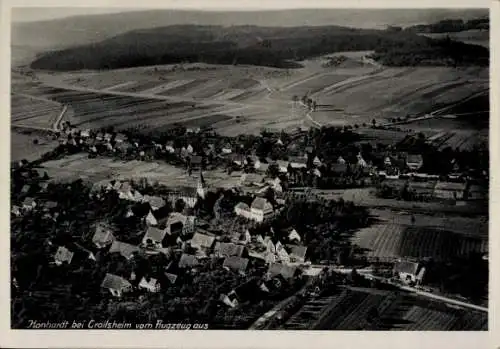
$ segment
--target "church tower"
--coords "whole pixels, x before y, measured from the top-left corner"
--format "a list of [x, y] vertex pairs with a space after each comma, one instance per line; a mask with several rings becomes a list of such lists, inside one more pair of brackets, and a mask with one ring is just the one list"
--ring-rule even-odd
[[202, 172], [201, 168], [200, 171], [200, 175], [198, 180], [197, 189], [197, 193], [201, 198], [205, 198], [206, 190], [206, 185]]

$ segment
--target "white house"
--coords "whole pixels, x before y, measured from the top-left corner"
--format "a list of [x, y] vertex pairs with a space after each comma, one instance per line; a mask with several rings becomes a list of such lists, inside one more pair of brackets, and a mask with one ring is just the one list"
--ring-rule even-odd
[[147, 291], [155, 293], [160, 291], [160, 284], [157, 279], [153, 278], [150, 278], [146, 279], [146, 277], [143, 277], [138, 285], [139, 288], [147, 290]]
[[256, 197], [258, 198], [255, 198], [251, 205], [250, 209], [252, 218], [253, 219], [258, 222], [262, 222], [272, 216], [274, 212], [273, 206], [265, 199], [260, 197]]
[[403, 282], [407, 283], [411, 283], [420, 284], [425, 274], [425, 268], [420, 263], [408, 261], [398, 261], [394, 266], [394, 271]]

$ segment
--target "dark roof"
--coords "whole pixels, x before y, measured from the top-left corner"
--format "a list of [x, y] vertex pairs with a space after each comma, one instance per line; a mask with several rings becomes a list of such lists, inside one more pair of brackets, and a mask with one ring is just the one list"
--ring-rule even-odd
[[164, 229], [159, 229], [155, 227], [148, 227], [148, 228], [145, 235], [143, 239], [144, 241], [148, 239], [159, 242], [162, 242], [166, 234], [166, 230]]
[[185, 254], [182, 254], [180, 259], [178, 265], [180, 268], [195, 266], [199, 263], [194, 255]]
[[261, 210], [266, 210], [267, 207], [268, 209], [270, 205], [272, 209], [272, 207], [271, 204], [265, 199], [261, 197], [256, 197], [253, 201], [251, 205], [251, 208]]
[[292, 266], [290, 266], [278, 263], [273, 263], [269, 265], [268, 273], [273, 277], [280, 275], [284, 278], [287, 279], [293, 278], [297, 269], [296, 267]]
[[294, 245], [289, 245], [289, 252], [290, 256], [304, 259], [306, 255], [307, 249], [308, 248], [304, 246]]
[[243, 254], [245, 248], [241, 245], [239, 245], [232, 243], [225, 243], [217, 242], [214, 249], [214, 252], [222, 256], [228, 257], [233, 256], [241, 257]]
[[104, 279], [101, 284], [101, 287], [111, 289], [121, 290], [123, 289], [131, 286], [130, 282], [129, 282], [125, 279], [119, 276], [113, 274], [107, 273]]
[[134, 252], [138, 252], [141, 249], [137, 246], [114, 240], [109, 250], [109, 253], [119, 253], [124, 257], [128, 259], [132, 256]]
[[223, 266], [235, 271], [242, 272], [244, 272], [247, 268], [249, 260], [247, 258], [243, 258], [235, 256], [229, 256], [231, 257], [226, 257], [224, 261]]

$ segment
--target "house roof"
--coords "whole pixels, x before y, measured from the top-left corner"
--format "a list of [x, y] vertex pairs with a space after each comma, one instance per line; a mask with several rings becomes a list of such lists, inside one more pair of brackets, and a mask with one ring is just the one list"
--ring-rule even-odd
[[262, 211], [266, 210], [270, 208], [272, 209], [272, 205], [265, 199], [261, 197], [256, 197], [253, 201], [251, 205], [252, 210], [253, 209], [262, 210]]
[[244, 272], [247, 268], [249, 260], [247, 258], [243, 258], [236, 256], [229, 256], [231, 257], [226, 257], [224, 261], [223, 266], [235, 271], [239, 271]]
[[204, 247], [208, 248], [212, 246], [215, 240], [215, 237], [199, 233], [195, 233], [192, 239], [191, 240], [191, 246], [195, 246]]
[[407, 273], [412, 275], [416, 275], [418, 271], [419, 267], [419, 263], [408, 261], [400, 261], [395, 264], [394, 269], [397, 273]]
[[435, 190], [443, 190], [456, 191], [460, 191], [464, 190], [466, 186], [465, 183], [445, 182], [437, 182], [435, 188]]
[[166, 230], [165, 229], [161, 229], [154, 227], [150, 226], [152, 227], [148, 227], [148, 228], [145, 235], [143, 239], [145, 242], [147, 239], [151, 239], [153, 241], [159, 242], [163, 241], [164, 238], [166, 234]]
[[182, 254], [178, 264], [179, 267], [181, 268], [194, 266], [198, 264], [198, 262], [195, 256], [193, 255], [186, 254]]
[[140, 251], [140, 248], [137, 246], [122, 242], [115, 240], [112, 244], [109, 250], [109, 253], [119, 253], [124, 257], [128, 259], [129, 258], [136, 252]]
[[106, 243], [111, 241], [114, 237], [111, 230], [107, 227], [102, 224], [98, 224], [96, 227], [96, 230], [92, 239], [93, 243]]
[[290, 266], [278, 263], [271, 263], [269, 267], [268, 272], [270, 275], [274, 277], [280, 275], [286, 279], [294, 278], [297, 268], [293, 266]]
[[220, 255], [229, 257], [230, 256], [236, 256], [241, 257], [243, 254], [245, 248], [241, 245], [239, 245], [232, 243], [225, 243], [217, 242], [215, 246], [214, 251]]
[[24, 205], [28, 206], [32, 206], [33, 204], [34, 202], [35, 204], [35, 199], [30, 197], [28, 197], [24, 199], [23, 204]]
[[101, 284], [101, 287], [110, 289], [121, 290], [129, 287], [132, 285], [127, 280], [122, 277], [113, 274], [107, 273], [104, 279]]
[[44, 207], [48, 209], [52, 209], [57, 207], [58, 205], [58, 203], [54, 201], [47, 201], [46, 203], [45, 201]]
[[152, 207], [156, 207], [159, 208], [165, 206], [165, 200], [162, 198], [158, 196], [156, 196], [144, 195], [142, 199], [144, 203], [145, 202], [148, 202]]
[[303, 246], [295, 245], [289, 245], [289, 251], [290, 256], [299, 258], [304, 259], [305, 259], [306, 254], [307, 250], [307, 247]]
[[169, 281], [170, 283], [174, 284], [176, 281], [178, 276], [175, 274], [170, 273], [166, 272], [165, 275]]
[[72, 259], [74, 255], [74, 252], [70, 251], [70, 250], [63, 246], [60, 246], [56, 252], [54, 259], [60, 262], [64, 262], [71, 263]]
[[249, 212], [250, 208], [247, 204], [243, 202], [239, 202], [236, 206], [235, 204], [235, 209], [248, 210]]
[[408, 154], [406, 162], [409, 163], [413, 163], [417, 164], [423, 162], [423, 160], [422, 155], [418, 154]]

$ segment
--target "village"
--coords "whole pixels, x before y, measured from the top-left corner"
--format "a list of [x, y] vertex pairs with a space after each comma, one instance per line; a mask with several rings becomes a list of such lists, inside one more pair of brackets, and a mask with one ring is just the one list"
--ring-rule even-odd
[[[394, 258], [387, 260], [368, 259], [344, 237], [348, 232], [369, 226], [371, 217], [365, 206], [340, 199], [325, 199], [311, 189], [376, 188], [375, 198], [417, 202], [432, 202], [459, 207], [487, 200], [487, 173], [483, 157], [435, 150], [417, 138], [403, 144], [390, 146], [362, 141], [352, 130], [340, 128], [274, 133], [263, 131], [260, 136], [221, 137], [211, 130], [173, 128], [168, 134], [145, 136], [133, 131], [125, 132], [79, 130], [66, 123], [62, 131], [59, 147], [31, 163], [23, 161], [12, 166], [12, 200], [13, 258], [19, 258], [19, 270], [13, 272], [13, 292], [24, 293], [39, 282], [39, 289], [59, 287], [60, 291], [78, 294], [80, 307], [74, 306], [74, 315], [90, 303], [97, 313], [104, 306], [100, 297], [109, 300], [108, 311], [122, 319], [144, 317], [150, 320], [158, 318], [179, 320], [198, 319], [196, 313], [214, 328], [247, 328], [260, 319], [264, 312], [299, 294], [302, 303], [336, 284], [389, 288], [409, 287], [412, 291], [433, 292], [426, 284], [426, 258]], [[164, 162], [182, 168], [188, 177], [196, 180], [196, 186], [172, 187], [145, 178], [84, 180], [80, 179], [63, 183], [53, 182], [43, 167], [43, 162], [83, 152], [90, 158], [115, 158], [121, 161]], [[236, 184], [225, 188], [214, 186], [205, 179], [204, 172], [222, 168], [228, 177], [237, 175]], [[35, 280], [26, 278], [30, 273], [32, 257], [39, 259]], [[55, 287], [49, 274], [68, 275], [68, 279]], [[26, 256], [27, 245], [43, 251], [40, 256]], [[41, 232], [35, 237], [25, 237], [29, 229]], [[97, 289], [98, 299], [85, 299]], [[47, 319], [54, 315], [47, 309]]]

